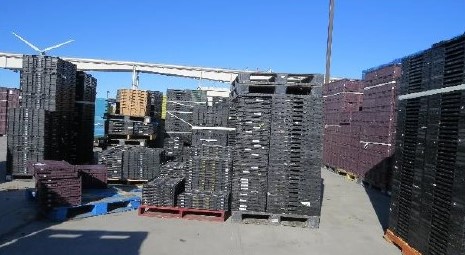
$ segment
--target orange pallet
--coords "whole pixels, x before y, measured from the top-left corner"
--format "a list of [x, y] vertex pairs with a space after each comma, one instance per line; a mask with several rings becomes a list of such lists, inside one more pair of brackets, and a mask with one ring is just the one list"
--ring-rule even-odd
[[157, 206], [141, 205], [138, 210], [138, 215], [141, 216], [157, 217], [162, 218], [173, 218], [193, 220], [210, 221], [222, 222], [226, 221], [229, 216], [229, 211], [213, 210], [208, 210], [188, 208], [174, 207], [163, 207]]
[[401, 238], [395, 235], [391, 230], [387, 230], [384, 236], [384, 239], [389, 242], [397, 246], [401, 251], [403, 255], [420, 255], [422, 254], [413, 248], [406, 242]]

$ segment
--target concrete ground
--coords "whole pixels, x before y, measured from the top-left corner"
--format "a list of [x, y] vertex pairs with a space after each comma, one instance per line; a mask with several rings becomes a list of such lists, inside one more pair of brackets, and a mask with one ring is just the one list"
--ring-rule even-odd
[[[386, 242], [382, 237], [389, 209], [389, 197], [374, 191], [366, 189], [333, 173], [323, 170], [324, 192], [320, 229], [306, 229], [289, 227], [236, 224], [228, 222], [220, 223], [173, 219], [162, 219], [137, 216], [136, 211], [88, 218], [58, 223], [35, 219], [35, 210], [26, 198], [24, 188], [33, 186], [33, 182], [17, 181], [0, 184], [0, 255], [29, 254], [172, 254], [268, 254], [348, 254], [400, 254], [399, 250], [393, 245]], [[4, 143], [0, 139], [0, 146]]]

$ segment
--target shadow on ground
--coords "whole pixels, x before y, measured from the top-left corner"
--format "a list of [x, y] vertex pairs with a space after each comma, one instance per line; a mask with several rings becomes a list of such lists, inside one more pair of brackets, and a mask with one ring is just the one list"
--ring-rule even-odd
[[6, 161], [0, 161], [0, 183], [2, 183], [6, 181]]
[[374, 209], [380, 224], [384, 232], [388, 227], [389, 220], [390, 206], [390, 197], [387, 195], [382, 193], [378, 190], [369, 187], [365, 187], [365, 190], [367, 194]]
[[364, 187], [366, 192], [375, 211], [378, 218], [380, 224], [384, 232], [388, 227], [389, 222], [390, 206], [390, 196], [387, 195], [387, 191], [389, 191], [391, 187], [392, 181], [392, 161], [393, 161], [392, 157], [388, 157], [383, 159], [375, 165], [371, 167], [369, 171], [365, 175]]
[[138, 254], [142, 243], [147, 238], [148, 232], [135, 232], [105, 231], [91, 230], [87, 231], [67, 230], [43, 229], [15, 239], [0, 245], [0, 254], [6, 254], [11, 255], [18, 254], [22, 255], [27, 254], [45, 254], [49, 255], [60, 254], [75, 255], [90, 254], [122, 254], [129, 255]]

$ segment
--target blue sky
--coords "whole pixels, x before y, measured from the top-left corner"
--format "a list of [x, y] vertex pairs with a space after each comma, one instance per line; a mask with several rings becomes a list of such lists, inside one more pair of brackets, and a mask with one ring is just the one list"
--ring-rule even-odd
[[[35, 52], [10, 34], [13, 30], [41, 48], [74, 38], [74, 43], [50, 52], [50, 55], [137, 61], [145, 62], [256, 70], [271, 70], [279, 72], [312, 73], [324, 73], [329, 0], [309, 1], [298, 0], [216, 1], [210, 0], [188, 1], [158, 1], [154, 0], [128, 1], [93, 0], [67, 1], [50, 0], [44, 1], [23, 0], [21, 1], [0, 1], [0, 51], [30, 54]], [[336, 0], [332, 65], [332, 76], [360, 78], [363, 70], [430, 47], [433, 43], [465, 33], [465, 1], [457, 0], [400, 0], [346, 1]], [[140, 88], [164, 91], [168, 88], [194, 88], [200, 84], [198, 80], [185, 79], [142, 74]], [[117, 88], [130, 87], [131, 73], [92, 73], [98, 80], [98, 96], [103, 97], [108, 89], [113, 96]], [[19, 87], [19, 75], [10, 71], [0, 70], [0, 85]]]

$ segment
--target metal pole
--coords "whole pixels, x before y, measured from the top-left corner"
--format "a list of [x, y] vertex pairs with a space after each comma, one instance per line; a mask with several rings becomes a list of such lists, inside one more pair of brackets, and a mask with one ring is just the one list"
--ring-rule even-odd
[[329, 16], [328, 33], [327, 42], [326, 61], [326, 69], [325, 80], [325, 84], [328, 84], [330, 81], [330, 73], [331, 59], [332, 39], [333, 24], [334, 14], [334, 1], [336, 0], [330, 0], [329, 11]]

